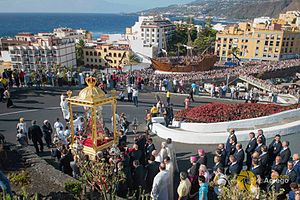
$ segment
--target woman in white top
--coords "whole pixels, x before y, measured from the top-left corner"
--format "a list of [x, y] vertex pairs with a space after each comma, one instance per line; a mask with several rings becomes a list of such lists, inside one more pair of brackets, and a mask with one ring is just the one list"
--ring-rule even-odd
[[28, 136], [27, 134], [28, 132], [26, 123], [23, 117], [19, 119], [19, 122], [16, 127], [17, 129], [17, 134], [22, 133], [24, 135], [25, 135], [27, 143], [28, 143]]
[[159, 154], [162, 160], [163, 160], [168, 156], [167, 147], [167, 143], [166, 142], [162, 142], [161, 146], [161, 150], [160, 150]]
[[206, 166], [202, 164], [201, 164], [199, 168], [199, 176], [204, 176], [205, 177], [205, 181], [208, 182], [209, 182], [209, 180], [210, 176]]

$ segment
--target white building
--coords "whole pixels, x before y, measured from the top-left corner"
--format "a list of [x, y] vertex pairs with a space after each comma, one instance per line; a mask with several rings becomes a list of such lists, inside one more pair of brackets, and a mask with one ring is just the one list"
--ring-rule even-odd
[[[171, 21], [167, 19], [161, 17], [155, 16], [140, 16], [138, 22], [136, 22], [134, 26], [126, 29], [126, 38], [129, 42], [130, 47], [132, 51], [138, 54], [146, 56], [151, 58], [155, 56], [163, 50], [161, 49], [166, 49], [167, 41], [175, 29], [175, 25], [171, 23]], [[150, 62], [149, 59], [142, 58], [142, 62]]]
[[267, 26], [271, 24], [272, 23], [272, 19], [269, 17], [261, 17], [257, 18], [254, 18], [253, 23], [253, 27], [255, 28], [257, 24], [265, 24]]
[[28, 33], [20, 33], [11, 41], [7, 40], [6, 43], [7, 49], [1, 52], [2, 58], [6, 58], [9, 56], [12, 63], [13, 68], [17, 69], [17, 68], [26, 70], [29, 69], [34, 70], [38, 69], [42, 67], [50, 67], [55, 65], [68, 66], [76, 66], [76, 62], [75, 41], [80, 37], [75, 36], [65, 35], [66, 37], [59, 35], [59, 37], [54, 33], [39, 33], [35, 35]]
[[26, 70], [27, 69], [35, 70], [41, 67], [50, 67], [55, 65], [68, 66], [76, 66], [76, 62], [75, 45], [73, 42], [68, 44], [61, 44], [53, 46], [9, 46], [9, 53], [11, 57], [11, 61], [14, 69], [19, 68]]
[[87, 38], [87, 34], [91, 34], [86, 30], [82, 29], [78, 29], [64, 28], [60, 27], [62, 28], [57, 28], [53, 30], [53, 34], [57, 37], [61, 39], [66, 39], [66, 38], [73, 42], [77, 43], [81, 40], [88, 40], [92, 38]]
[[223, 31], [225, 29], [226, 25], [224, 24], [218, 23], [214, 25], [213, 26], [212, 28], [217, 31], [220, 32], [218, 31]]

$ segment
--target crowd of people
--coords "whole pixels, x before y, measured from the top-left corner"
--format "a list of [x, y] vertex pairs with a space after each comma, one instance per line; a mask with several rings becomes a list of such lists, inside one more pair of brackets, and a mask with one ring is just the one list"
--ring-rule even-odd
[[[283, 199], [286, 197], [293, 199], [299, 198], [300, 170], [299, 154], [290, 152], [289, 141], [281, 141], [281, 135], [276, 135], [272, 141], [268, 145], [262, 130], [258, 130], [257, 133], [249, 132], [249, 143], [244, 147], [239, 143], [234, 129], [229, 130], [229, 135], [226, 143], [218, 145], [213, 153], [214, 166], [209, 166], [210, 158], [206, 153], [204, 149], [199, 149], [196, 156], [190, 156], [190, 167], [186, 169], [179, 169], [177, 163], [176, 152], [171, 138], [167, 138], [166, 142], [162, 142], [159, 148], [155, 146], [148, 130], [143, 133], [136, 133], [132, 144], [130, 145], [127, 140], [127, 136], [129, 125], [125, 114], [123, 112], [117, 119], [119, 131], [119, 139], [118, 148], [121, 154], [112, 156], [109, 150], [103, 150], [97, 154], [97, 160], [104, 160], [108, 164], [112, 164], [116, 165], [116, 170], [120, 170], [125, 173], [125, 179], [118, 184], [116, 192], [118, 196], [126, 198], [129, 191], [138, 191], [141, 189], [155, 200], [173, 200], [177, 195], [179, 200], [186, 199], [218, 199], [218, 195], [222, 195], [222, 188], [229, 185], [231, 179], [239, 175], [242, 170], [246, 170], [250, 171], [254, 174], [255, 178], [247, 177], [251, 180], [244, 183], [249, 184], [250, 191], [258, 200], [261, 189], [267, 192], [275, 192], [279, 194], [278, 199]], [[22, 117], [16, 127], [17, 131], [17, 138], [21, 145], [27, 145], [31, 139], [37, 153], [43, 152], [44, 148], [43, 138], [48, 148], [51, 149], [52, 155], [57, 158], [59, 169], [63, 172], [75, 178], [80, 178], [80, 173], [77, 154], [69, 147], [70, 135], [70, 130], [58, 118], [53, 125], [46, 119], [41, 128], [34, 119], [28, 128], [25, 121]], [[146, 114], [146, 121], [151, 117], [160, 115], [161, 106], [154, 105]], [[178, 175], [180, 180], [179, 185], [174, 181]], [[92, 162], [90, 158], [86, 156], [86, 160]]]

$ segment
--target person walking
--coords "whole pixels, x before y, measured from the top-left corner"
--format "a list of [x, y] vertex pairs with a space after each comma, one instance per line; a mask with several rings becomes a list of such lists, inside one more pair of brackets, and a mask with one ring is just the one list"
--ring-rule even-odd
[[167, 103], [168, 107], [170, 105], [170, 101], [171, 95], [170, 91], [167, 91], [166, 95]]
[[9, 108], [13, 107], [13, 103], [11, 99], [11, 95], [9, 89], [7, 88], [4, 92], [3, 94], [5, 99], [6, 99], [7, 104], [7, 108]]
[[48, 148], [50, 148], [52, 144], [52, 141], [51, 136], [53, 132], [53, 130], [49, 121], [47, 120], [46, 119], [43, 123], [42, 129], [43, 131], [45, 141]]
[[[36, 150], [36, 153], [43, 152], [43, 144], [42, 140], [43, 134], [41, 128], [36, 124], [36, 120], [34, 120], [32, 121], [32, 125], [33, 126], [29, 127], [28, 132], [29, 139], [31, 139], [33, 143]], [[40, 146], [40, 148], [39, 149], [38, 142]]]
[[186, 97], [184, 101], [185, 107], [185, 109], [188, 109], [190, 105], [190, 97]]
[[132, 94], [133, 98], [133, 102], [136, 107], [138, 107], [138, 90], [135, 88], [133, 88], [133, 93]]
[[28, 145], [28, 134], [27, 134], [28, 132], [26, 123], [23, 117], [22, 116], [19, 120], [19, 124], [18, 122], [16, 129], [17, 127], [17, 138], [19, 133], [20, 135], [18, 136], [22, 136], [25, 140], [25, 141]]

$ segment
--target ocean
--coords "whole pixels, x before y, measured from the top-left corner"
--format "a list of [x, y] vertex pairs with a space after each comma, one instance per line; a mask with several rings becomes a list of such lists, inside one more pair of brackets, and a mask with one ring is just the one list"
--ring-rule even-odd
[[139, 17], [132, 15], [110, 14], [86, 13], [0, 13], [0, 37], [7, 36], [13, 36], [20, 32], [30, 32], [34, 33], [43, 32], [51, 32], [54, 28], [61, 27], [67, 27], [77, 29], [81, 28], [89, 31], [93, 33], [93, 37], [96, 38], [101, 34], [107, 33], [110, 34], [121, 33], [125, 33], [125, 28], [133, 26]]

